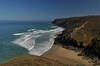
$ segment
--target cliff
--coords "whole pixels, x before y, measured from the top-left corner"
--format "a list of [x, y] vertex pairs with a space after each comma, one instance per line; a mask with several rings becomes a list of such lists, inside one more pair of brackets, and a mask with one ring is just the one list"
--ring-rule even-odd
[[99, 54], [100, 48], [99, 50], [100, 46], [100, 15], [95, 15], [97, 16], [87, 16], [75, 17], [69, 18], [55, 19], [52, 23], [55, 25], [65, 28], [65, 30], [61, 33], [63, 34], [58, 35], [58, 37], [54, 40], [56, 40], [55, 43], [58, 42], [60, 42], [64, 47], [68, 47], [71, 46], [77, 48], [81, 48], [83, 53], [85, 53], [85, 55], [92, 56], [96, 56], [100, 57], [100, 52]]

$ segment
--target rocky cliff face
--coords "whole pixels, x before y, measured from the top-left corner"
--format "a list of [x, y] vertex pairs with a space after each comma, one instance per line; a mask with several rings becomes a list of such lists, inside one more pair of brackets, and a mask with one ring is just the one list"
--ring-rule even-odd
[[[90, 49], [86, 49], [86, 48], [91, 46], [93, 51], [92, 53], [95, 52], [99, 53], [97, 52], [99, 49], [97, 49], [97, 46], [100, 48], [100, 44], [98, 43], [100, 39], [100, 16], [98, 15], [96, 16], [89, 16], [75, 17], [69, 18], [57, 19], [52, 22], [54, 24], [61, 27], [65, 28], [65, 29], [62, 34], [61, 34], [56, 38], [56, 42], [60, 42], [60, 43], [64, 45], [62, 46], [72, 46], [80, 48], [84, 48], [85, 51]], [[93, 41], [95, 38], [95, 43], [93, 43]], [[93, 45], [96, 45], [94, 48]]]

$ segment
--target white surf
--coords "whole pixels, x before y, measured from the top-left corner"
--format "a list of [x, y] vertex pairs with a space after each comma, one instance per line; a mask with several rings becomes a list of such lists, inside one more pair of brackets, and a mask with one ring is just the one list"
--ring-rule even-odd
[[55, 27], [54, 29], [46, 30], [41, 30], [31, 29], [26, 32], [22, 33], [17, 33], [12, 35], [17, 35], [21, 37], [17, 39], [11, 42], [13, 42], [13, 43], [25, 48], [28, 50], [29, 50], [29, 54], [40, 56], [47, 51], [53, 46], [54, 42], [54, 40], [57, 36], [57, 34], [60, 34], [64, 29], [60, 27]]

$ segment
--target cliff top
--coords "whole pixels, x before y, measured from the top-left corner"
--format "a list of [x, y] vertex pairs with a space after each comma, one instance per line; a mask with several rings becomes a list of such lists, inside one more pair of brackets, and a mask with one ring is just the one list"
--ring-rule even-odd
[[63, 64], [57, 61], [56, 61], [42, 57], [30, 55], [22, 55], [24, 56], [19, 56], [14, 58], [2, 63], [0, 63], [0, 66], [65, 66]]

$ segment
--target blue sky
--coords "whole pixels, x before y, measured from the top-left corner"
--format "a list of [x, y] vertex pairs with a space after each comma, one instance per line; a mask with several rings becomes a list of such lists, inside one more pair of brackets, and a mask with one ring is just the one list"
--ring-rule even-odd
[[52, 20], [56, 18], [70, 17], [74, 16], [78, 16], [93, 15], [99, 15], [100, 13], [100, 0], [0, 0], [0, 20], [27, 20], [31, 21], [29, 20], [34, 21], [44, 21], [48, 20], [46, 21]]

